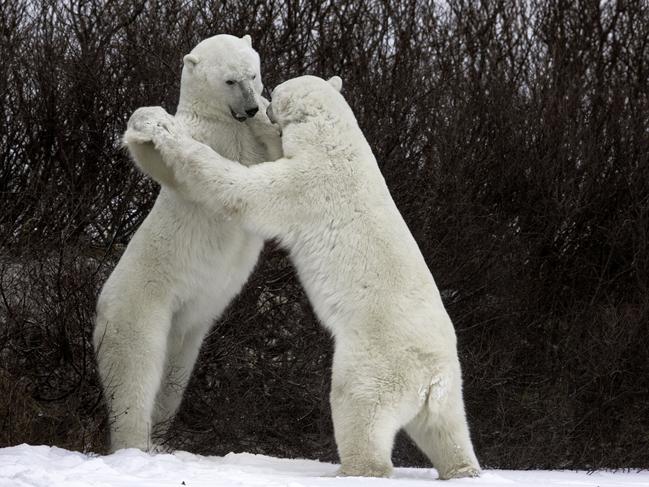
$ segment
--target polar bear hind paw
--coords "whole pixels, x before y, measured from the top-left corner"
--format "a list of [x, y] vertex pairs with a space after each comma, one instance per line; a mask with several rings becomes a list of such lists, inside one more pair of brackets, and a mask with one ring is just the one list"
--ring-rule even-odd
[[366, 464], [355, 464], [353, 465], [342, 465], [337, 472], [336, 475], [341, 477], [345, 476], [364, 477], [382, 477], [386, 478], [391, 476], [393, 469], [392, 465]]
[[452, 468], [446, 471], [442, 472], [438, 472], [440, 480], [446, 480], [464, 478], [474, 478], [479, 477], [481, 473], [480, 469], [470, 465], [464, 465], [456, 468]]

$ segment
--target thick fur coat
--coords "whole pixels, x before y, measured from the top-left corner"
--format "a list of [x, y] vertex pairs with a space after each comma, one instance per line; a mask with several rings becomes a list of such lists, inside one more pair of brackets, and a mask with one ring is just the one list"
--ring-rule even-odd
[[[118, 264], [103, 287], [97, 304], [94, 340], [99, 369], [110, 413], [112, 450], [129, 447], [151, 449], [151, 430], [167, 425], [177, 410], [203, 340], [210, 327], [240, 290], [254, 268], [263, 245], [263, 237], [246, 229], [222, 206], [208, 208], [169, 189], [170, 172], [149, 140], [143, 140], [131, 131], [125, 134], [124, 141], [136, 163], [157, 169], [153, 176], [163, 184], [153, 208], [133, 237]], [[280, 157], [281, 148], [278, 131], [272, 128], [265, 115], [266, 101], [261, 98], [260, 56], [252, 49], [249, 35], [239, 38], [227, 35], [218, 35], [200, 42], [184, 59], [179, 103], [175, 119], [192, 137], [231, 160], [248, 165]]]
[[[395, 435], [402, 427], [428, 456], [443, 479], [479, 475], [480, 468], [471, 444], [462, 397], [462, 381], [454, 328], [446, 312], [434, 280], [415, 241], [393, 201], [372, 152], [340, 90], [341, 78], [335, 77], [328, 82], [310, 75], [287, 81], [274, 90], [268, 114], [281, 127], [284, 159], [246, 167], [228, 160], [191, 137], [183, 126], [159, 108], [138, 109], [129, 122], [129, 130], [144, 140], [151, 140], [172, 177], [168, 185], [181, 196], [216, 212], [224, 206], [237, 215], [245, 229], [264, 238], [276, 238], [286, 248], [319, 319], [335, 338], [331, 399], [335, 435], [341, 461], [341, 475], [388, 476], [392, 472], [391, 452]], [[146, 172], [154, 175], [159, 168], [140, 166]]]

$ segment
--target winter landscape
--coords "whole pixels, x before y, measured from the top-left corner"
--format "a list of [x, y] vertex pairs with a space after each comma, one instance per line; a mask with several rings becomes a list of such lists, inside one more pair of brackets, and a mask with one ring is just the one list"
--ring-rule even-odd
[[[0, 0], [0, 487], [151, 486], [362, 486], [649, 487], [649, 0], [373, 0]], [[283, 155], [292, 160], [281, 177], [249, 177]], [[322, 83], [284, 90], [287, 82], [303, 75], [318, 76]], [[210, 146], [209, 158], [191, 159], [198, 139]], [[440, 481], [478, 468], [481, 477]], [[319, 179], [297, 186], [294, 170]], [[146, 453], [151, 443], [165, 445], [170, 453]], [[150, 146], [172, 156], [161, 166]], [[146, 117], [131, 119], [143, 107], [158, 107]], [[213, 172], [222, 155], [233, 163]], [[341, 464], [357, 477], [336, 476]], [[294, 149], [309, 157], [295, 165]], [[176, 128], [193, 127], [191, 140]]]

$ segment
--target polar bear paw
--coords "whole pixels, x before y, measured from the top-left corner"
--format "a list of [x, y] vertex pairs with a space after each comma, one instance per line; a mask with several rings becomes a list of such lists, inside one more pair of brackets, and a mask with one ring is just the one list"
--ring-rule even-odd
[[127, 144], [134, 143], [144, 143], [151, 142], [157, 146], [166, 137], [177, 134], [180, 130], [173, 116], [169, 115], [162, 107], [143, 107], [137, 109], [131, 116], [128, 122], [124, 139]]
[[472, 478], [479, 477], [481, 473], [481, 469], [471, 465], [464, 465], [455, 467], [448, 469], [445, 471], [438, 471], [439, 476], [440, 480], [446, 480], [464, 478]]
[[161, 107], [143, 107], [136, 110], [129, 119], [127, 129], [123, 138], [124, 145], [128, 147], [138, 167], [146, 174], [164, 186], [174, 188], [178, 186], [179, 181], [175, 174], [174, 167], [182, 154], [184, 148], [191, 144], [191, 139], [183, 125]]
[[383, 464], [368, 462], [356, 462], [352, 463], [348, 463], [341, 465], [335, 476], [345, 477], [346, 476], [363, 477], [380, 477], [387, 478], [391, 476], [393, 471], [393, 468], [391, 464]]

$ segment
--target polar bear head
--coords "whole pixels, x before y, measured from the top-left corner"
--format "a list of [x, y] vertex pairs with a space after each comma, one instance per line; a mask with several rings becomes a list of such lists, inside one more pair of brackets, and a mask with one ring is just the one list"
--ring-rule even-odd
[[255, 115], [259, 108], [258, 101], [263, 88], [260, 72], [260, 59], [258, 53], [253, 49], [250, 36], [246, 35], [241, 38], [225, 34], [221, 34], [206, 39], [201, 42], [184, 57], [184, 64], [182, 73], [180, 102], [201, 114], [232, 117], [239, 121], [243, 121]]
[[331, 120], [355, 120], [350, 108], [340, 92], [342, 85], [341, 77], [335, 76], [327, 80], [314, 76], [306, 75], [289, 80], [277, 86], [272, 93], [272, 101], [267, 110], [268, 117], [283, 129], [290, 124], [305, 122], [310, 119], [316, 118], [320, 121]]

